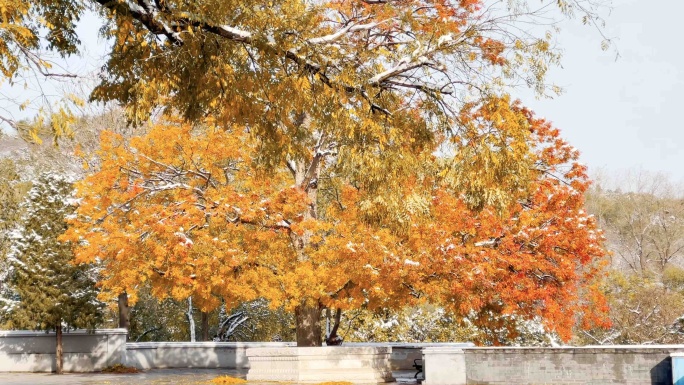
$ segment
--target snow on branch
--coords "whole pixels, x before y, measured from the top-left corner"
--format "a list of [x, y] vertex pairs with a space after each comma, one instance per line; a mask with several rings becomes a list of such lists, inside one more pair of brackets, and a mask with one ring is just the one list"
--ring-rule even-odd
[[363, 24], [357, 24], [352, 22], [343, 28], [334, 33], [316, 38], [311, 38], [306, 41], [310, 44], [328, 44], [334, 42], [338, 40], [346, 34], [361, 31], [367, 31], [372, 29], [380, 25], [389, 21], [394, 20], [392, 17], [391, 19]]
[[237, 329], [247, 321], [250, 318], [243, 313], [245, 312], [237, 312], [227, 317], [219, 326], [219, 330], [214, 338], [213, 337], [214, 341], [226, 341], [235, 334]]

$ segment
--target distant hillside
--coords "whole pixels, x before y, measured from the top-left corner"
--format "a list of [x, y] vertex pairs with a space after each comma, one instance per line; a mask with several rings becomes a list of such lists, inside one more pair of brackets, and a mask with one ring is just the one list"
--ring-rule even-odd
[[0, 157], [11, 157], [13, 153], [28, 149], [28, 144], [19, 137], [1, 136], [0, 139]]

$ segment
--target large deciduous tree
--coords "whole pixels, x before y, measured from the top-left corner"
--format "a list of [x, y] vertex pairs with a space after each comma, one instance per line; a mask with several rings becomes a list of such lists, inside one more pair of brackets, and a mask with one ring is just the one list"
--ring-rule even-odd
[[[149, 282], [156, 297], [190, 298], [204, 312], [219, 306], [224, 298], [230, 305], [262, 297], [295, 313], [298, 345], [321, 345], [320, 317], [322, 309], [389, 308], [427, 301], [441, 304], [455, 314], [469, 317], [476, 325], [496, 333], [515, 335], [515, 326], [505, 323], [506, 315], [535, 320], [567, 340], [578, 317], [591, 326], [602, 322], [601, 312], [606, 310], [593, 282], [603, 254], [600, 233], [583, 209], [583, 194], [588, 185], [584, 168], [575, 162], [578, 154], [558, 137], [558, 131], [517, 104], [500, 98], [482, 106], [472, 106], [460, 114], [465, 126], [472, 125], [472, 136], [463, 135], [454, 156], [436, 150], [445, 144], [416, 146], [407, 132], [395, 132], [394, 143], [366, 158], [353, 153], [358, 147], [327, 143], [323, 134], [311, 157], [318, 160], [307, 169], [289, 160], [268, 168], [258, 162], [260, 140], [254, 140], [245, 126], [227, 130], [210, 124], [195, 127], [171, 121], [157, 124], [146, 136], [127, 141], [120, 136], [105, 133], [100, 152], [100, 170], [76, 185], [82, 200], [66, 238], [78, 245], [76, 252], [78, 262], [102, 261], [102, 288], [114, 295], [124, 291], [134, 296], [141, 283]], [[535, 150], [525, 155], [533, 182], [510, 193], [516, 198], [495, 206], [482, 200], [483, 192], [464, 192], [454, 180], [461, 176], [453, 164], [470, 160], [486, 171], [488, 161], [502, 161], [495, 152], [484, 160], [468, 154], [476, 141], [501, 140], [500, 133], [474, 135], [482, 121], [518, 132], [526, 130], [524, 145]], [[470, 181], [476, 187], [490, 176], [485, 174]]]
[[[546, 92], [545, 72], [560, 59], [549, 33], [526, 26], [547, 20], [543, 12], [556, 4], [565, 15], [580, 12], [587, 22], [596, 22], [593, 2], [581, 0], [544, 1], [424, 0], [279, 0], [266, 2], [162, 0], [27, 0], [1, 3], [3, 43], [0, 47], [0, 71], [12, 80], [22, 60], [45, 72], [45, 63], [32, 61], [40, 45], [38, 21], [43, 24], [47, 46], [67, 55], [76, 51], [75, 22], [90, 4], [106, 20], [101, 30], [113, 45], [93, 99], [123, 103], [133, 123], [143, 123], [161, 108], [207, 130], [198, 135], [167, 124], [149, 138], [130, 144], [153, 162], [117, 150], [111, 141], [102, 161], [113, 165], [102, 170], [103, 182], [80, 187], [82, 192], [103, 197], [82, 206], [85, 221], [112, 234], [80, 232], [76, 237], [91, 238], [91, 251], [80, 250], [82, 260], [93, 260], [102, 246], [110, 264], [103, 285], [116, 293], [135, 289], [135, 278], [150, 279], [161, 296], [167, 283], [175, 297], [191, 296], [200, 307], [215, 307], [218, 294], [232, 301], [262, 296], [296, 310], [299, 344], [320, 344], [318, 322], [321, 306], [347, 308], [368, 300], [371, 307], [394, 303], [404, 297], [434, 296], [461, 312], [472, 310], [490, 324], [497, 313], [515, 312], [542, 315], [566, 331], [568, 321], [553, 304], [573, 297], [581, 280], [597, 251], [597, 240], [579, 236], [585, 243], [558, 239], [567, 225], [557, 225], [554, 219], [576, 214], [583, 190], [584, 175], [575, 169], [555, 183], [545, 170], [571, 160], [528, 112], [508, 99], [507, 86], [524, 82], [541, 93]], [[530, 271], [511, 259], [524, 253], [540, 256]], [[51, 121], [55, 133], [64, 132], [71, 118], [67, 112]], [[542, 202], [541, 194], [567, 195], [570, 203]], [[431, 247], [448, 239], [441, 262]], [[127, 249], [140, 246], [155, 259], [135, 262], [145, 253]], [[204, 160], [163, 146], [172, 142]], [[118, 257], [104, 242], [124, 246]], [[156, 220], [145, 227], [136, 211]], [[151, 149], [148, 140], [156, 140], [167, 153]], [[186, 259], [211, 261], [213, 252], [219, 262], [202, 265]], [[235, 247], [211, 247], [214, 238]], [[433, 273], [424, 271], [430, 263], [439, 264]], [[519, 252], [500, 253], [515, 244]], [[457, 282], [447, 290], [447, 276]], [[559, 157], [549, 163], [547, 152]], [[239, 288], [234, 278], [248, 283]], [[501, 285], [515, 289], [501, 293]], [[389, 294], [383, 300], [373, 292]]]
[[[278, 0], [263, 4], [238, 1], [94, 1], [109, 20], [102, 31], [113, 40], [112, 51], [93, 99], [122, 101], [132, 122], [143, 122], [160, 107], [180, 113], [184, 119], [224, 130], [207, 135], [220, 159], [236, 167], [205, 173], [206, 164], [189, 173], [173, 174], [180, 166], [161, 154], [147, 154], [169, 170], [143, 170], [137, 159], [129, 158], [142, 181], [124, 187], [153, 189], [148, 181], [164, 175], [158, 186], [194, 186], [197, 203], [169, 191], [155, 192], [154, 197], [170, 195], [163, 223], [179, 222], [172, 233], [150, 230], [141, 239], [155, 256], [157, 272], [148, 279], [169, 282], [176, 296], [190, 296], [196, 283], [216, 275], [215, 264], [207, 275], [192, 271], [206, 266], [193, 263], [172, 273], [163, 247], [173, 241], [173, 255], [183, 260], [179, 237], [191, 254], [207, 246], [218, 260], [235, 261], [232, 270], [222, 270], [214, 283], [202, 281], [205, 293], [193, 293], [194, 301], [212, 307], [210, 292], [235, 299], [262, 296], [296, 310], [299, 344], [320, 344], [318, 321], [321, 306], [352, 307], [369, 300], [372, 307], [410, 297], [433, 295], [463, 312], [477, 308], [483, 320], [493, 313], [510, 311], [562, 315], [558, 305], [519, 307], [512, 293], [529, 293], [522, 297], [557, 303], [576, 291], [572, 283], [583, 273], [555, 260], [555, 255], [576, 256], [575, 263], [590, 264], [597, 240], [555, 246], [536, 241], [556, 237], [554, 220], [533, 223], [544, 215], [527, 217], [526, 200], [547, 208], [550, 216], [575, 208], [580, 198], [570, 198], [570, 204], [536, 202], [534, 192], [558, 188], [539, 169], [543, 151], [537, 155], [534, 119], [506, 97], [506, 86], [523, 82], [544, 93], [546, 69], [559, 59], [548, 34], [521, 27], [542, 19], [527, 1], [487, 2], [478, 0], [340, 1]], [[522, 237], [512, 230], [524, 225], [537, 229], [516, 255], [542, 246], [539, 270], [527, 270], [505, 257], [494, 258], [487, 253]], [[477, 249], [448, 249], [442, 271], [423, 273], [434, 250], [424, 249], [450, 237], [426, 240], [438, 232], [452, 235], [466, 248], [476, 239]], [[559, 1], [562, 13], [582, 12], [588, 21], [595, 21], [591, 2]], [[464, 273], [469, 263], [491, 267], [451, 276], [456, 260]], [[108, 210], [107, 203], [133, 205], [145, 200], [120, 201], [103, 195], [102, 214]], [[235, 140], [247, 131], [251, 139], [249, 155], [235, 153], [248, 139]], [[199, 243], [195, 238], [205, 224], [215, 232]], [[121, 277], [117, 287], [131, 289], [134, 278]], [[259, 175], [251, 163], [271, 167], [270, 174]], [[110, 226], [119, 214], [108, 214], [98, 226]], [[214, 237], [236, 247], [211, 248]], [[205, 179], [203, 187], [173, 178]], [[457, 282], [448, 290], [441, 284], [448, 276]], [[217, 217], [234, 226], [213, 227]], [[150, 211], [136, 209], [152, 219], [160, 206]], [[502, 283], [520, 289], [499, 293]], [[183, 146], [193, 144], [193, 135], [185, 134]], [[504, 225], [503, 217], [524, 219]], [[247, 284], [238, 287], [226, 273]], [[563, 269], [563, 274], [546, 274], [546, 270]], [[215, 154], [204, 153], [203, 158], [216, 161]], [[171, 141], [158, 132], [158, 141]], [[194, 163], [187, 158], [181, 170]], [[571, 186], [580, 197], [583, 188]], [[201, 222], [179, 223], [197, 217]], [[510, 278], [514, 272], [527, 280]], [[372, 293], [387, 293], [386, 300]], [[129, 262], [112, 257], [117, 264]]]

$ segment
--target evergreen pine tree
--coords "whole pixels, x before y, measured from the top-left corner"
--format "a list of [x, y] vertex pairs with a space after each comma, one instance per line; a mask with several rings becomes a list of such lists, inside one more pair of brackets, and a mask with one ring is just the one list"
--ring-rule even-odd
[[9, 254], [11, 246], [11, 232], [17, 225], [20, 219], [20, 210], [19, 205], [24, 198], [31, 186], [30, 182], [22, 181], [15, 161], [8, 158], [0, 158], [0, 328], [7, 322], [6, 316], [14, 303], [14, 294], [10, 288], [8, 280], [11, 274], [11, 266], [9, 262]]
[[41, 330], [56, 330], [56, 372], [61, 373], [63, 368], [62, 345], [62, 328], [94, 328], [102, 319], [102, 304], [97, 301], [93, 268], [89, 266], [72, 264], [73, 255], [69, 244], [60, 242], [58, 238], [67, 228], [65, 218], [73, 213], [74, 208], [70, 201], [72, 190], [71, 184], [60, 177], [52, 174], [43, 174], [37, 179], [24, 204], [24, 215], [21, 221], [21, 226], [14, 232], [11, 259], [13, 273], [10, 279], [11, 285], [18, 298], [9, 315], [10, 325], [14, 328], [27, 328]]

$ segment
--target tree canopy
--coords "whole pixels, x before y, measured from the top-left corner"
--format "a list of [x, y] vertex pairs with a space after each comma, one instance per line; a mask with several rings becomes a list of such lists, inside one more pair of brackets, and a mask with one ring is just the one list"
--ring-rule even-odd
[[115, 135], [104, 135], [95, 173], [77, 186], [83, 200], [67, 238], [77, 244], [78, 261], [104, 261], [102, 287], [111, 293], [134, 292], [140, 282], [150, 281], [154, 294], [182, 299], [191, 296], [202, 310], [214, 308], [224, 297], [229, 303], [261, 297], [295, 312], [299, 345], [320, 345], [320, 309], [391, 306], [411, 300], [440, 302], [458, 314], [476, 314], [478, 321], [495, 329], [501, 313], [543, 318], [546, 325], [566, 338], [578, 312], [597, 322], [596, 308], [578, 300], [579, 292], [591, 290], [597, 261], [603, 254], [593, 220], [581, 211], [587, 176], [568, 145], [558, 138], [558, 132], [508, 95], [511, 85], [526, 84], [542, 95], [550, 88], [545, 78], [548, 67], [560, 59], [551, 34], [539, 27], [550, 6], [567, 16], [579, 11], [586, 22], [596, 22], [594, 2], [580, 0], [543, 2], [464, 0], [340, 0], [247, 2], [228, 0], [81, 0], [43, 0], [5, 7], [4, 20], [32, 42], [27, 52], [15, 33], [0, 55], [10, 65], [40, 46], [34, 19], [45, 25], [47, 47], [66, 55], [73, 52], [77, 39], [74, 24], [87, 7], [98, 11], [104, 21], [101, 32], [113, 44], [91, 100], [121, 102], [132, 124], [153, 126], [149, 134], [129, 142]]
[[[303, 306], [347, 309], [397, 307], [413, 302], [434, 301], [463, 316], [474, 314], [481, 327], [501, 328], [502, 313], [539, 319], [564, 338], [568, 338], [578, 315], [591, 325], [601, 324], [604, 305], [593, 280], [604, 254], [594, 220], [583, 211], [583, 194], [588, 185], [584, 167], [576, 163], [577, 153], [558, 137], [558, 131], [514, 104], [511, 108], [528, 121], [535, 151], [536, 178], [523, 197], [507, 206], [504, 216], [496, 206], [472, 209], [467, 195], [453, 188], [443, 166], [448, 159], [428, 152], [405, 151], [402, 158], [416, 161], [401, 165], [411, 170], [387, 169], [392, 173], [375, 188], [363, 172], [344, 172], [346, 164], [339, 156], [322, 163], [314, 181], [301, 185], [301, 173], [284, 163], [277, 170], [265, 169], [253, 160], [256, 145], [244, 128], [230, 131], [211, 126], [195, 127], [173, 121], [153, 126], [147, 135], [128, 141], [114, 134], [105, 134], [100, 152], [101, 168], [77, 185], [82, 202], [66, 238], [78, 243], [77, 262], [100, 260], [104, 264], [102, 286], [115, 294], [125, 291], [134, 296], [140, 283], [149, 281], [157, 297], [192, 298], [202, 311], [212, 310], [224, 299], [234, 304], [259, 298], [294, 311]], [[385, 196], [396, 199], [394, 210], [388, 211]]]

